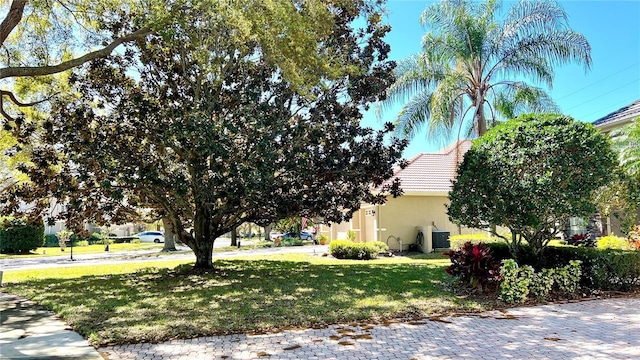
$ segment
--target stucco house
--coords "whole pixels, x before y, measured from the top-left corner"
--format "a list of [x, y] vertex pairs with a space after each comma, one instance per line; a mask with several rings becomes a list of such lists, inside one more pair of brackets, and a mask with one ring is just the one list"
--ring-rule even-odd
[[420, 153], [409, 159], [407, 167], [403, 169], [397, 168], [394, 176], [401, 179], [401, 186], [404, 192], [403, 196], [396, 198], [389, 197], [384, 205], [376, 205], [364, 204], [354, 215], [350, 221], [321, 227], [319, 232], [326, 235], [331, 239], [346, 239], [348, 230], [355, 232], [357, 241], [381, 241], [387, 243], [392, 250], [407, 250], [411, 244], [416, 244], [418, 230], [422, 231], [424, 239], [421, 246], [423, 251], [430, 251], [431, 237], [434, 231], [448, 231], [451, 235], [477, 232], [479, 230], [459, 227], [449, 221], [445, 205], [449, 202], [448, 193], [451, 188], [451, 182], [455, 177], [457, 165], [462, 159], [465, 152], [469, 150], [472, 144], [470, 140], [461, 140], [435, 153]]
[[[640, 116], [640, 98], [630, 104], [619, 109], [603, 117], [596, 120], [592, 123], [595, 127], [606, 133], [612, 134], [610, 132], [630, 124], [633, 121]], [[616, 234], [621, 234], [620, 223], [615, 216], [608, 216], [602, 220], [602, 231], [603, 235]], [[640, 210], [637, 217], [640, 222]]]

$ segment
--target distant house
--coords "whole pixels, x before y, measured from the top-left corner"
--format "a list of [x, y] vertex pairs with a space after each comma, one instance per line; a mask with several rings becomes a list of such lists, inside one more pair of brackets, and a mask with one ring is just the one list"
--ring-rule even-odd
[[[611, 132], [630, 124], [633, 121], [640, 116], [640, 98], [630, 104], [619, 109], [603, 117], [596, 120], [592, 123], [595, 127], [606, 133], [611, 134]], [[620, 229], [620, 224], [618, 220], [615, 216], [608, 216], [607, 218], [603, 219], [602, 230], [603, 235], [608, 235], [614, 233], [618, 235], [622, 233]], [[637, 218], [640, 220], [640, 210]]]
[[448, 196], [452, 181], [455, 177], [457, 165], [471, 146], [471, 140], [461, 140], [436, 153], [420, 153], [409, 159], [407, 167], [403, 169], [397, 169], [394, 177], [400, 178], [402, 188], [404, 192], [403, 196], [396, 198], [389, 197], [385, 205], [376, 205], [364, 204], [360, 210], [355, 213], [350, 221], [320, 228], [320, 233], [329, 236], [331, 240], [338, 239], [347, 239], [347, 231], [353, 231], [358, 241], [381, 241], [387, 243], [391, 249], [400, 250], [407, 250], [410, 244], [416, 244], [418, 230], [422, 231], [425, 242], [431, 238], [432, 230], [439, 231], [447, 231], [452, 235], [457, 234], [478, 232], [478, 230], [459, 227], [449, 221], [445, 205], [449, 203]]

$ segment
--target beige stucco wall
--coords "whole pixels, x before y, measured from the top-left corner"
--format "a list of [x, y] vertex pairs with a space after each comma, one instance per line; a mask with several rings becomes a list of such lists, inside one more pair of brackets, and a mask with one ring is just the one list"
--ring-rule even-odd
[[[434, 229], [444, 230], [448, 231], [452, 234], [458, 234], [458, 227], [449, 221], [446, 212], [445, 204], [449, 203], [446, 195], [434, 196], [427, 196], [405, 195], [399, 198], [390, 198], [385, 205], [379, 207], [379, 231], [381, 240], [389, 245], [390, 249], [400, 249], [400, 243], [402, 243], [402, 250], [407, 250], [409, 244], [415, 243], [417, 234], [416, 226], [429, 226], [434, 225]], [[398, 237], [400, 241], [396, 240]]]
[[[459, 227], [449, 221], [445, 206], [449, 201], [446, 193], [439, 194], [406, 194], [398, 198], [389, 198], [384, 205], [364, 205], [359, 211], [355, 213], [351, 221], [332, 225], [331, 233], [336, 234], [345, 234], [350, 229], [355, 230], [357, 241], [381, 241], [387, 243], [391, 249], [400, 250], [402, 245], [402, 250], [407, 250], [410, 244], [416, 243], [417, 230], [415, 226], [434, 226], [433, 229], [449, 231], [451, 235], [481, 232], [481, 230]], [[337, 236], [331, 239], [345, 238]]]

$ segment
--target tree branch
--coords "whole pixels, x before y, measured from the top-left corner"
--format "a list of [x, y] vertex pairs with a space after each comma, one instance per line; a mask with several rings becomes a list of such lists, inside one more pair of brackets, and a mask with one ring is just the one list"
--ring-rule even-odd
[[116, 39], [107, 46], [101, 49], [86, 54], [82, 56], [56, 65], [37, 67], [9, 67], [0, 69], [0, 79], [12, 77], [41, 76], [59, 73], [81, 65], [87, 62], [100, 58], [108, 56], [116, 47], [123, 43], [138, 39], [152, 33], [151, 28], [142, 28], [128, 35]]
[[4, 44], [4, 42], [9, 35], [21, 20], [23, 15], [24, 8], [26, 4], [26, 0], [13, 0], [10, 9], [5, 18], [0, 25], [0, 44]]
[[59, 93], [56, 93], [44, 99], [43, 99], [29, 103], [23, 103], [17, 99], [13, 93], [9, 91], [4, 90], [0, 90], [0, 97], [2, 97], [6, 96], [16, 105], [20, 107], [27, 107], [34, 106], [47, 101], [51, 99]]

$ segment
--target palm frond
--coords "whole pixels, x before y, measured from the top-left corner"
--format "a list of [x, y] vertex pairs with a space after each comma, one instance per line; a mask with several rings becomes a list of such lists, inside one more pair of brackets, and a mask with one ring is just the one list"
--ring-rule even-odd
[[424, 91], [415, 95], [415, 96], [403, 106], [394, 122], [395, 128], [395, 135], [400, 138], [409, 139], [413, 139], [420, 130], [421, 126], [429, 121], [431, 113], [431, 108], [432, 92]]
[[500, 78], [508, 78], [513, 76], [513, 74], [519, 74], [527, 76], [538, 83], [542, 83], [550, 87], [552, 84], [554, 76], [554, 69], [544, 57], [517, 57], [507, 59], [494, 68], [494, 73], [485, 75], [487, 78], [491, 78], [495, 77]]
[[640, 181], [640, 116], [635, 121], [628, 125], [613, 132], [612, 131], [613, 145], [614, 149], [618, 151], [619, 155], [620, 163], [626, 173]]
[[525, 113], [544, 113], [559, 112], [559, 108], [547, 92], [540, 88], [532, 86], [524, 82], [501, 82], [493, 85], [492, 91], [495, 91], [493, 106], [496, 111], [505, 119], [509, 119], [514, 118]]

